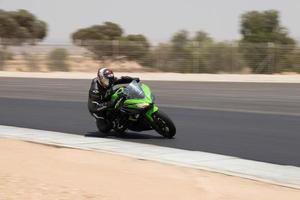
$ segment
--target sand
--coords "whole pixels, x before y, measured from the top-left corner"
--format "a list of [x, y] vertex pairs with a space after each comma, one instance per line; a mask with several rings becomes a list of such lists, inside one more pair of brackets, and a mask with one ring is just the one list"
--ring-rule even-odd
[[253, 200], [281, 200], [285, 199], [294, 200], [300, 200], [300, 190], [293, 189], [251, 180], [215, 173], [151, 161], [143, 160], [111, 154], [49, 146], [27, 142], [8, 139], [0, 139], [0, 200], [31, 200], [75, 199], [132, 200], [151, 200], [155, 199], [172, 200]]

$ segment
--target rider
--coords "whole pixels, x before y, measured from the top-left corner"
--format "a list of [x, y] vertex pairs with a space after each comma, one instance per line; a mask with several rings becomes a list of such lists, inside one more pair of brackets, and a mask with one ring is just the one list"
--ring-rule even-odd
[[95, 118], [100, 119], [98, 118], [103, 119], [102, 113], [108, 108], [109, 108], [113, 107], [115, 102], [110, 100], [111, 96], [113, 93], [113, 86], [119, 84], [125, 84], [129, 83], [134, 80], [138, 82], [140, 81], [139, 78], [134, 78], [127, 76], [122, 76], [119, 78], [114, 77], [113, 71], [109, 69], [105, 68], [99, 68], [97, 75], [97, 77], [93, 79], [89, 90], [88, 107], [89, 111]]

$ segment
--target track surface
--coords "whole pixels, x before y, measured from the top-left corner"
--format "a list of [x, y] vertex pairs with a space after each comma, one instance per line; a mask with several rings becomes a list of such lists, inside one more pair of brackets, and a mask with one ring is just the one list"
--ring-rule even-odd
[[[147, 82], [152, 88], [157, 97], [157, 102], [165, 112], [169, 114], [177, 126], [177, 138], [172, 140], [163, 139], [153, 131], [138, 133], [130, 132], [122, 137], [109, 136], [116, 139], [145, 143], [184, 149], [203, 151], [228, 155], [254, 160], [289, 165], [300, 166], [300, 84], [223, 83], [173, 82]], [[93, 119], [89, 116], [86, 106], [87, 92], [90, 81], [86, 80], [38, 79], [6, 78], [0, 78], [0, 124], [79, 134], [86, 134], [95, 133], [96, 129]]]

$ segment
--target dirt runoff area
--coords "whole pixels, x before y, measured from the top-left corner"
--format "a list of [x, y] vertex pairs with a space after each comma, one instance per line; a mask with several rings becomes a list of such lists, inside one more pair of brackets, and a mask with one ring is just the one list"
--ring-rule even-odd
[[81, 199], [120, 200], [124, 199], [129, 200], [151, 200], [155, 199], [172, 200], [238, 200], [261, 200], [280, 200], [285, 199], [294, 200], [300, 200], [300, 190], [293, 189], [216, 173], [176, 166], [111, 154], [49, 146], [33, 143], [7, 139], [0, 139], [0, 200], [28, 200]]

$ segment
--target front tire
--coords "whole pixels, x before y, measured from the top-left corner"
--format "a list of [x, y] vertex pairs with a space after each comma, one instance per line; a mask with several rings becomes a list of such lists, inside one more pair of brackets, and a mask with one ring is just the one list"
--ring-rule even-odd
[[170, 118], [164, 113], [162, 111], [158, 111], [152, 114], [155, 125], [154, 129], [161, 135], [166, 138], [168, 138], [170, 139], [174, 137], [176, 133], [176, 128], [174, 124]]

